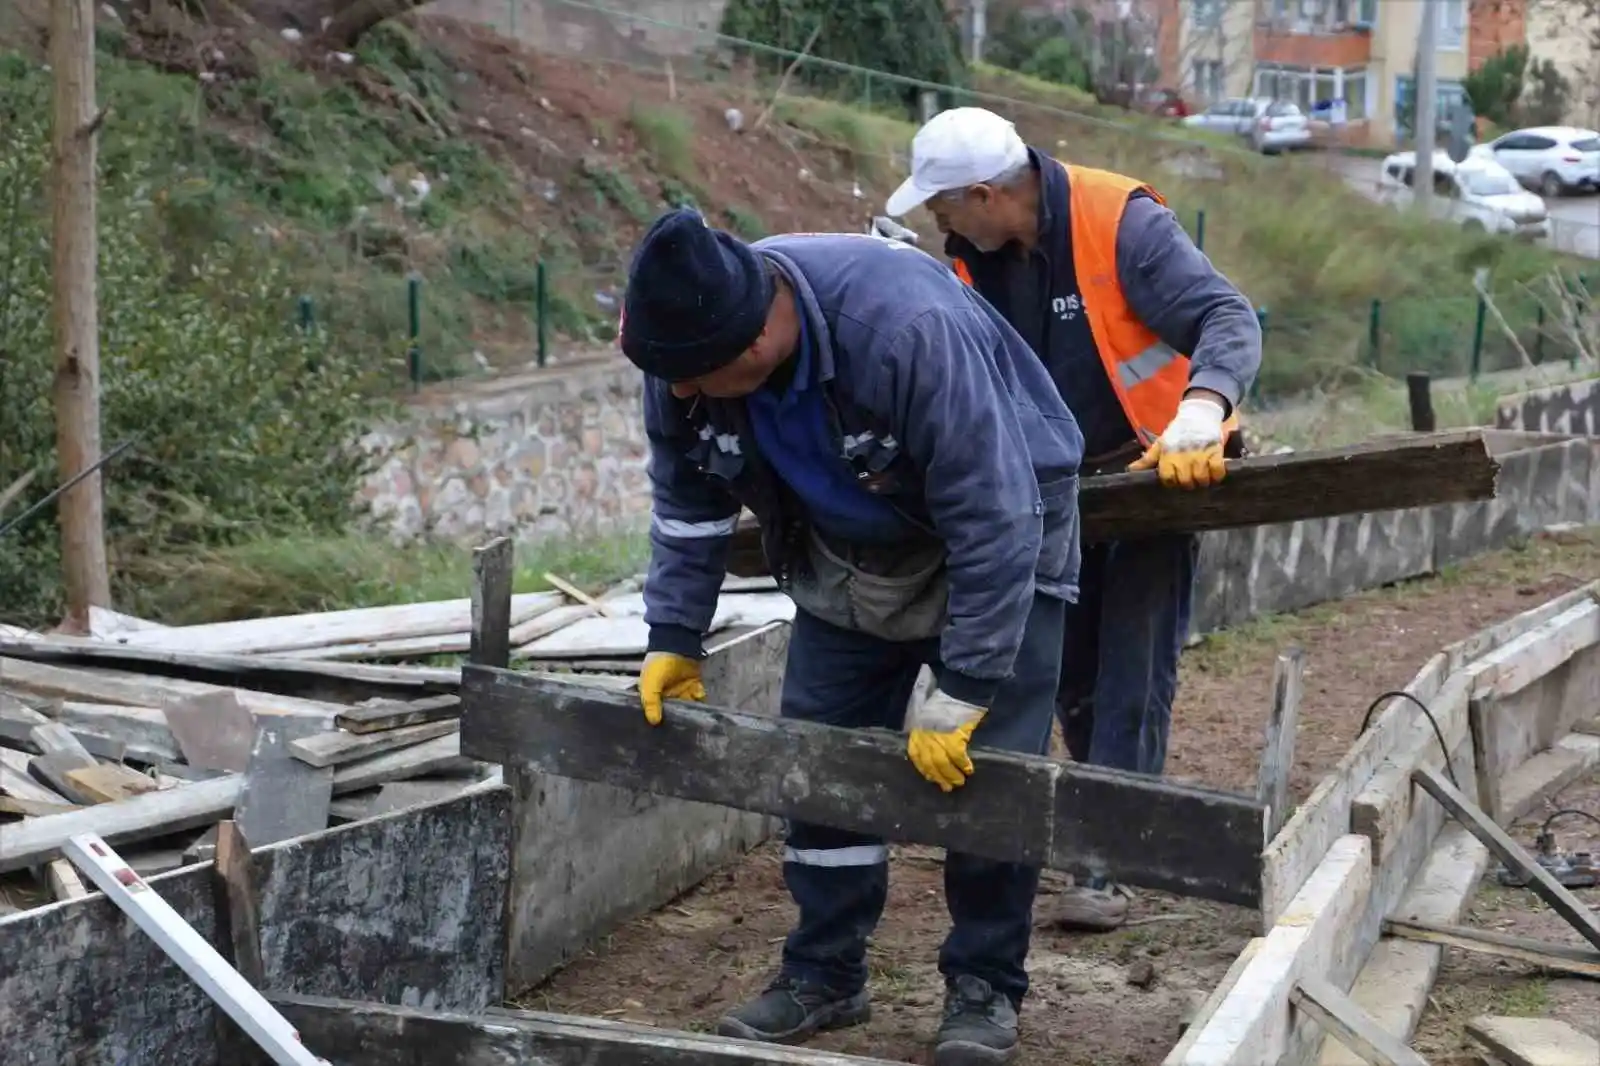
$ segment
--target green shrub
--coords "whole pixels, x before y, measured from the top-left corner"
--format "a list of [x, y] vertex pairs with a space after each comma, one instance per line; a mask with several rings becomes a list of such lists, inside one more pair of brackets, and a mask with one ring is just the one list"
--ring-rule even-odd
[[[99, 191], [99, 305], [103, 450], [134, 437], [138, 444], [109, 467], [104, 478], [106, 529], [114, 569], [134, 557], [292, 530], [335, 530], [347, 524], [364, 461], [350, 446], [377, 412], [371, 386], [353, 354], [293, 328], [294, 290], [270, 256], [244, 239], [174, 253], [164, 212], [174, 193], [146, 164], [114, 148]], [[36, 470], [34, 498], [57, 480], [51, 396], [52, 366], [48, 107], [13, 79], [0, 84], [11, 111], [0, 115], [0, 297], [0, 487]], [[48, 621], [59, 612], [57, 527], [48, 509], [7, 534], [0, 550], [0, 613], [32, 622]], [[145, 130], [152, 160], [177, 149]]]

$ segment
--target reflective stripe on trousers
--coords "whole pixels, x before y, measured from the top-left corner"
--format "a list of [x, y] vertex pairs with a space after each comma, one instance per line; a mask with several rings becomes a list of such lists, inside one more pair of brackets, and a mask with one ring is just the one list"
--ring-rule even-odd
[[867, 867], [888, 863], [888, 848], [884, 845], [856, 845], [839, 848], [823, 849], [812, 848], [802, 849], [787, 846], [784, 851], [784, 861], [815, 867]]
[[732, 535], [736, 529], [738, 521], [738, 515], [729, 518], [702, 522], [691, 522], [675, 519], [668, 519], [653, 515], [651, 520], [652, 526], [656, 531], [666, 536], [681, 539], [697, 539]]
[[1126, 389], [1130, 389], [1160, 373], [1165, 367], [1179, 357], [1174, 349], [1162, 342], [1157, 342], [1130, 359], [1118, 363], [1118, 375], [1121, 385]]

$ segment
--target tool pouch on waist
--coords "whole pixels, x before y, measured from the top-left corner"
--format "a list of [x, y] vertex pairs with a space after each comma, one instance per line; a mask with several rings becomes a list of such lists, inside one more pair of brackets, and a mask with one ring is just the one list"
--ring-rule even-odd
[[945, 546], [941, 541], [925, 540], [890, 546], [830, 543], [813, 527], [808, 530], [807, 551], [795, 567], [789, 592], [797, 607], [833, 625], [896, 642], [923, 640], [940, 635], [948, 623], [948, 581]]

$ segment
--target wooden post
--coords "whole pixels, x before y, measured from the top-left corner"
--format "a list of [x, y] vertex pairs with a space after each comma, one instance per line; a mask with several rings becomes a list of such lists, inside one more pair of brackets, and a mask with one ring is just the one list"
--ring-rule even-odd
[[504, 668], [509, 666], [512, 588], [514, 573], [514, 543], [509, 537], [500, 537], [474, 550], [469, 661], [476, 664]]
[[1297, 647], [1292, 647], [1277, 656], [1274, 674], [1273, 699], [1259, 771], [1256, 798], [1268, 808], [1267, 838], [1271, 841], [1288, 819], [1289, 788], [1303, 679], [1303, 652]]
[[1409, 372], [1406, 376], [1412, 430], [1416, 432], [1434, 432], [1436, 427], [1436, 418], [1431, 399], [1430, 387], [1431, 383], [1430, 376], [1425, 372]]
[[[94, 0], [56, 0], [50, 6], [50, 60], [54, 73], [53, 168], [53, 307], [56, 350], [54, 398], [60, 476], [63, 483], [93, 465], [100, 457], [99, 375], [96, 276], [96, 144]], [[63, 493], [59, 503], [63, 571], [66, 599], [65, 630], [87, 633], [89, 606], [110, 606], [111, 601], [104, 533], [101, 476], [98, 471]]]

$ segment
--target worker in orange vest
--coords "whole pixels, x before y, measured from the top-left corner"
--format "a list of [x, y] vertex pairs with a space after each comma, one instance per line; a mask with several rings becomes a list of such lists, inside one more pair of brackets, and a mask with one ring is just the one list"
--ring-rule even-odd
[[[1163, 485], [1200, 490], [1225, 478], [1224, 458], [1241, 454], [1237, 407], [1260, 369], [1262, 332], [1252, 306], [1192, 242], [1154, 188], [1132, 177], [1061, 162], [1026, 144], [1009, 121], [986, 109], [966, 107], [941, 112], [920, 129], [912, 142], [911, 175], [889, 199], [886, 214], [899, 217], [924, 203], [934, 215], [957, 274], [995, 307], [1039, 355], [1085, 436], [1083, 474], [1155, 469]], [[1069, 753], [1080, 762], [1157, 775], [1163, 771], [1179, 655], [1189, 624], [1199, 537], [1180, 534], [1083, 546], [1079, 601], [1069, 606], [1057, 709]], [[1099, 871], [1060, 897], [1050, 921], [1076, 928], [1110, 930], [1126, 920], [1127, 904], [1110, 871]]]

